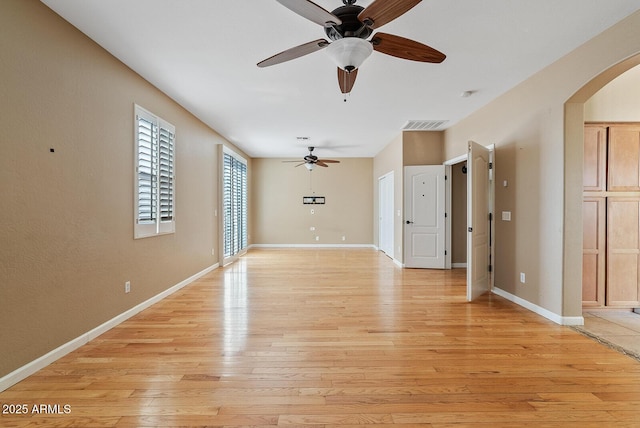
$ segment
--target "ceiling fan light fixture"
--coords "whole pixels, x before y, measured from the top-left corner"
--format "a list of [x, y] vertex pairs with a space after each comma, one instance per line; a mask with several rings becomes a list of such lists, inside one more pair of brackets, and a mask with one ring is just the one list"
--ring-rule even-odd
[[313, 170], [315, 165], [312, 163], [305, 163], [304, 166], [310, 171], [312, 171]]
[[370, 56], [373, 51], [373, 46], [369, 41], [355, 37], [346, 37], [335, 41], [325, 48], [325, 50], [331, 59], [336, 63], [338, 67], [348, 72], [350, 72], [360, 67], [363, 62]]

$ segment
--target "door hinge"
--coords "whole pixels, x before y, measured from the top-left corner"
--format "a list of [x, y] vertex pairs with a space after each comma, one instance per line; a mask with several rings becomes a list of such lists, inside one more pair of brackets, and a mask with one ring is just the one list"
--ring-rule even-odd
[[491, 161], [489, 164], [489, 169], [492, 170], [493, 168], [493, 164]]
[[448, 176], [446, 174], [444, 177], [445, 180], [448, 180]]
[[446, 219], [448, 216], [448, 215], [445, 211], [444, 216]]
[[489, 213], [488, 217], [490, 222], [491, 221], [493, 220], [493, 214], [491, 213]]
[[468, 232], [472, 232], [472, 227], [468, 227]]
[[492, 265], [488, 265], [488, 272], [492, 272]]
[[447, 255], [447, 251], [445, 249], [444, 253], [445, 257]]

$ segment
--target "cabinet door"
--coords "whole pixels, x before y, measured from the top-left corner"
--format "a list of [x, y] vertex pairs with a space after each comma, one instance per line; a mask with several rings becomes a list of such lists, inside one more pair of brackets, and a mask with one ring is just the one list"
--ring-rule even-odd
[[583, 255], [582, 300], [583, 306], [604, 306], [605, 302], [605, 271], [606, 255], [605, 250], [606, 228], [606, 206], [604, 197], [595, 197], [591, 198], [585, 198], [583, 202]]
[[640, 126], [636, 125], [616, 125], [609, 128], [608, 155], [608, 191], [640, 191]]
[[607, 127], [600, 125], [585, 125], [584, 132], [584, 154], [583, 177], [583, 191], [606, 191], [607, 137]]
[[640, 283], [639, 279], [640, 253], [640, 197], [609, 197], [607, 204], [607, 272], [606, 305], [611, 306], [640, 306]]

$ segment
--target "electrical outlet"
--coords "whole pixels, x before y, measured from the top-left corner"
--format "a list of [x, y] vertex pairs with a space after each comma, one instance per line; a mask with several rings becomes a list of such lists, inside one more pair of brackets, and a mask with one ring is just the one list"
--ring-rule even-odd
[[126, 281], [125, 284], [124, 289], [125, 293], [130, 293], [131, 287], [130, 281]]
[[318, 236], [316, 236], [315, 239], [317, 241], [319, 241], [320, 237]]
[[315, 231], [315, 227], [313, 226], [311, 226], [310, 229], [310, 231]]
[[524, 284], [525, 282], [526, 284], [526, 278], [525, 273], [521, 272], [520, 275], [520, 282]]
[[342, 241], [346, 241], [346, 236], [342, 236]]
[[214, 256], [215, 256], [215, 248], [212, 248], [211, 251], [211, 255]]

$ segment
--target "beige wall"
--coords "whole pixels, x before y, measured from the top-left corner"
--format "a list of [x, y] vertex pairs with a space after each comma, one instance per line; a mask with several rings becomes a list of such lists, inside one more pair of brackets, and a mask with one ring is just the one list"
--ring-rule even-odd
[[[449, 159], [465, 153], [467, 140], [472, 140], [487, 145], [494, 143], [496, 147], [496, 286], [555, 314], [570, 317], [581, 316], [580, 290], [581, 228], [580, 199], [575, 196], [581, 188], [582, 142], [580, 138], [565, 138], [565, 104], [573, 94], [604, 70], [640, 51], [640, 13], [635, 13], [548, 67], [449, 129], [445, 133], [445, 157]], [[512, 211], [512, 222], [505, 222], [500, 220], [500, 211]], [[520, 284], [518, 280], [519, 272], [526, 272], [527, 284]], [[505, 179], [509, 182], [506, 188], [502, 184]]]
[[584, 105], [584, 117], [585, 121], [617, 122], [640, 122], [640, 66], [637, 66], [622, 74], [592, 96]]
[[[0, 221], [0, 338], [0, 377], [8, 373], [218, 262], [210, 252], [218, 246], [218, 229], [213, 211], [218, 208], [218, 145], [223, 142], [222, 138], [79, 32], [38, 1], [4, 0], [0, 2], [0, 148], [0, 189], [3, 211]], [[176, 230], [174, 234], [137, 240], [133, 240], [133, 106], [135, 102], [174, 124], [177, 130], [176, 151]], [[131, 280], [132, 293], [124, 294], [124, 283]]]
[[404, 131], [402, 134], [403, 148], [403, 166], [426, 165], [438, 165], [443, 163], [445, 159], [443, 158], [444, 150], [444, 132], [440, 131]]
[[[349, 245], [373, 245], [373, 230], [371, 213], [373, 201], [371, 181], [373, 162], [372, 158], [341, 158], [339, 164], [330, 164], [329, 168], [316, 167], [311, 173], [303, 166], [295, 167], [296, 163], [283, 163], [281, 159], [266, 159], [253, 159], [252, 168], [252, 210], [253, 224], [252, 243], [260, 245], [278, 244], [283, 245], [326, 245], [330, 244]], [[302, 200], [303, 196], [315, 196], [325, 196], [327, 202], [323, 205], [303, 205]]]

